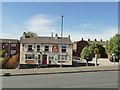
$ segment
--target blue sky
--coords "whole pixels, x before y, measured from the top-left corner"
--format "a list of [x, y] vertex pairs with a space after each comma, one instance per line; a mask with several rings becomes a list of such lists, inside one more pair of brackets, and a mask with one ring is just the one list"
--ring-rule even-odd
[[17, 38], [19, 39], [23, 32], [26, 31], [31, 31], [36, 33], [40, 36], [50, 36], [50, 35], [52, 31], [55, 35], [57, 33], [60, 37], [61, 21], [61, 16], [63, 13], [64, 17], [64, 36], [68, 36], [70, 33], [72, 41], [76, 41], [81, 40], [82, 36], [86, 41], [89, 37], [93, 41], [96, 37], [99, 41], [102, 37], [103, 40], [107, 40], [111, 38], [114, 34], [118, 32], [118, 3], [116, 2], [73, 2], [47, 2], [3, 2], [2, 5], [2, 35], [0, 35], [1, 38]]

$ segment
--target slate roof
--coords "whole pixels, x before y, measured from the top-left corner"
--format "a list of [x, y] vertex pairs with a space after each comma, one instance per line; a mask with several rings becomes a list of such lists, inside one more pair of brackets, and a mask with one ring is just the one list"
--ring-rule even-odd
[[[54, 37], [30, 37], [32, 38], [27, 38], [20, 40], [20, 43], [31, 44], [61, 44], [61, 37], [56, 37], [58, 38]], [[67, 37], [62, 37], [62, 44], [72, 44], [72, 41]]]
[[8, 42], [13, 43], [18, 43], [18, 39], [0, 39], [0, 43], [10, 43]]
[[105, 41], [88, 41], [89, 44], [95, 43], [99, 42], [101, 46], [102, 45], [106, 45], [108, 43]]
[[[90, 44], [96, 43], [99, 42], [101, 46], [102, 45], [106, 45], [108, 43], [105, 41], [85, 41], [87, 42]], [[81, 42], [82, 40], [81, 41], [76, 41], [72, 43], [74, 43]], [[86, 40], [83, 40], [84, 41]]]

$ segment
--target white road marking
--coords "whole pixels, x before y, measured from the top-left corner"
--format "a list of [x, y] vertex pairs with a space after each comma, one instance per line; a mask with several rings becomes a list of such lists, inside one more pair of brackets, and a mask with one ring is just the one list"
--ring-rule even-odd
[[116, 89], [117, 87], [118, 89], [118, 83], [115, 83], [111, 84], [101, 84], [89, 85], [84, 85], [78, 86], [74, 86], [62, 87], [65, 88], [79, 88], [88, 87], [101, 86], [108, 86], [113, 85], [117, 85]]

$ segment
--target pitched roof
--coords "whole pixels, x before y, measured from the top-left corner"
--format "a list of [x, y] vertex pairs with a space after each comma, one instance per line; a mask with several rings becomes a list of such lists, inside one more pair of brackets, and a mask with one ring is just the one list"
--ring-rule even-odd
[[[102, 45], [106, 45], [108, 43], [105, 41], [85, 41], [87, 42], [90, 44], [96, 43], [99, 42], [101, 46]], [[81, 41], [76, 41], [72, 43], [77, 43], [82, 41], [81, 39]], [[86, 40], [82, 40], [84, 41]]]
[[[30, 44], [28, 43], [33, 44], [40, 44], [38, 43], [47, 44], [54, 44], [52, 43], [57, 44], [61, 44], [61, 37], [55, 38], [57, 37], [30, 37], [32, 38], [27, 38], [20, 40], [20, 43], [23, 43]], [[72, 44], [71, 40], [67, 37], [62, 37], [62, 44]]]
[[8, 42], [13, 43], [17, 43], [18, 41], [18, 39], [0, 39], [0, 43], [10, 43]]
[[99, 42], [101, 46], [102, 45], [106, 45], [108, 43], [105, 41], [88, 41], [89, 44], [91, 44]]

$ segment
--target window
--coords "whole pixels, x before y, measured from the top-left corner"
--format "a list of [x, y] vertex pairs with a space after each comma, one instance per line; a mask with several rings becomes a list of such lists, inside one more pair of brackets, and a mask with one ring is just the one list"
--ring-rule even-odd
[[58, 60], [61, 60], [60, 55], [58, 55]]
[[45, 51], [49, 51], [49, 46], [45, 46]]
[[38, 55], [38, 59], [41, 59], [41, 57], [42, 56]]
[[32, 51], [32, 45], [28, 45], [28, 51]]
[[11, 54], [16, 54], [16, 50], [11, 50]]
[[62, 46], [62, 52], [66, 52], [66, 46]]
[[37, 51], [40, 51], [40, 45], [37, 45]]
[[49, 56], [49, 61], [50, 61], [54, 60], [54, 56], [50, 55], [52, 56]]
[[16, 44], [11, 44], [11, 47], [16, 47]]
[[25, 57], [25, 59], [34, 59], [34, 54], [26, 54]]
[[58, 56], [58, 60], [67, 60], [67, 55], [61, 55], [63, 56], [59, 55]]

